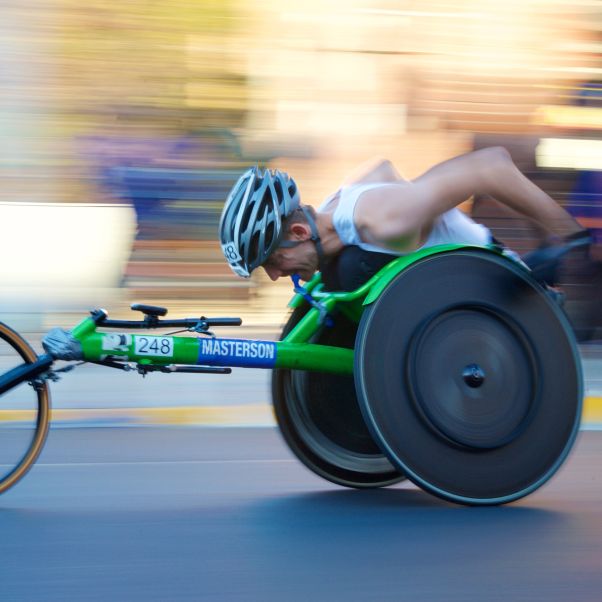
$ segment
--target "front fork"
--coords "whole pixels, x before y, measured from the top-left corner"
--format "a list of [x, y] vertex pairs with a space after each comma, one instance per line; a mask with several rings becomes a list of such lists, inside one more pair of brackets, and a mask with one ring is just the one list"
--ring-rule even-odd
[[45, 354], [38, 357], [36, 361], [18, 366], [1, 375], [0, 376], [0, 395], [23, 382], [29, 382], [33, 381], [42, 374], [48, 371], [55, 359], [49, 354]]

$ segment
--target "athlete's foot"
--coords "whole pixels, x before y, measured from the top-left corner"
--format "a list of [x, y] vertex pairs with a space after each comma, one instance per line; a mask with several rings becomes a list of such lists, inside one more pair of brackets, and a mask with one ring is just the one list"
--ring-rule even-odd
[[593, 237], [589, 229], [585, 228], [580, 228], [579, 230], [572, 233], [564, 237], [564, 243], [573, 246], [582, 246], [591, 245], [593, 242]]

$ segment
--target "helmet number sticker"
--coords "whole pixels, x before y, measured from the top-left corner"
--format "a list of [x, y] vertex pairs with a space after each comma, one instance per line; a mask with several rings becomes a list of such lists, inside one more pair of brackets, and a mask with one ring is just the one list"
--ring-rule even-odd
[[241, 257], [239, 254], [234, 242], [229, 242], [221, 245], [224, 254], [228, 262], [232, 263], [242, 261]]

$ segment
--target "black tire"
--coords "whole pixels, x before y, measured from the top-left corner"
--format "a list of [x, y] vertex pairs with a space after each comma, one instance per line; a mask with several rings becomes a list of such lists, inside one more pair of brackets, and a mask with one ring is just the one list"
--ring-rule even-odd
[[[272, 398], [277, 423], [285, 441], [296, 456], [312, 471], [331, 482], [344, 486], [358, 488], [374, 488], [392, 485], [404, 479], [404, 475], [389, 462], [372, 438], [363, 420], [357, 401], [353, 377], [315, 372], [275, 369], [272, 374]], [[342, 316], [337, 316], [333, 327], [324, 327], [313, 337], [312, 342], [349, 348], [353, 348], [357, 325]], [[295, 326], [307, 311], [308, 306], [304, 305], [294, 310], [283, 330], [282, 339]]]
[[[0, 494], [14, 485], [24, 476], [34, 463], [42, 450], [48, 431], [50, 407], [50, 399], [48, 387], [46, 383], [34, 387], [26, 382], [0, 395]], [[37, 358], [36, 353], [20, 335], [4, 324], [0, 322], [0, 371], [4, 372], [23, 363], [33, 363]]]
[[563, 312], [528, 273], [510, 260], [485, 251], [467, 250], [431, 256], [416, 263], [398, 275], [362, 316], [357, 338], [354, 372], [361, 410], [371, 433], [392, 462], [417, 485], [446, 500], [473, 505], [488, 505], [510, 502], [531, 493], [550, 478], [566, 458], [578, 433], [583, 393], [580, 361], [570, 326]]

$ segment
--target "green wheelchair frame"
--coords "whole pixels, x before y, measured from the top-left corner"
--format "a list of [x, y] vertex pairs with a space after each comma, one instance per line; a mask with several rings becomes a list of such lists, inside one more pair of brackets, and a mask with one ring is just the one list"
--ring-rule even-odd
[[[579, 358], [569, 324], [554, 297], [530, 276], [529, 270], [494, 247], [447, 245], [425, 249], [393, 260], [360, 287], [350, 292], [325, 292], [319, 273], [296, 293], [289, 305], [294, 310], [279, 341], [216, 338], [211, 328], [240, 325], [239, 318], [206, 318], [164, 319], [167, 309], [144, 305], [131, 306], [145, 314], [141, 321], [111, 320], [104, 310], [95, 310], [71, 330], [52, 329], [43, 341], [46, 353], [38, 356], [17, 333], [0, 323], [0, 336], [17, 350], [24, 362], [0, 376], [0, 396], [25, 382], [35, 391], [38, 409], [35, 434], [25, 454], [0, 482], [0, 493], [15, 484], [34, 463], [44, 444], [49, 424], [49, 383], [82, 361], [140, 373], [157, 372], [229, 373], [232, 367], [272, 369], [272, 394], [277, 422], [287, 444], [308, 469], [337, 484], [359, 488], [389, 486], [407, 478], [425, 490], [450, 501], [473, 505], [508, 503], [532, 492], [550, 478], [567, 456], [579, 428], [583, 389]], [[163, 328], [186, 330], [199, 336], [153, 335], [146, 332]], [[56, 360], [72, 362], [56, 369]], [[525, 460], [525, 454], [538, 454], [537, 459]]]

